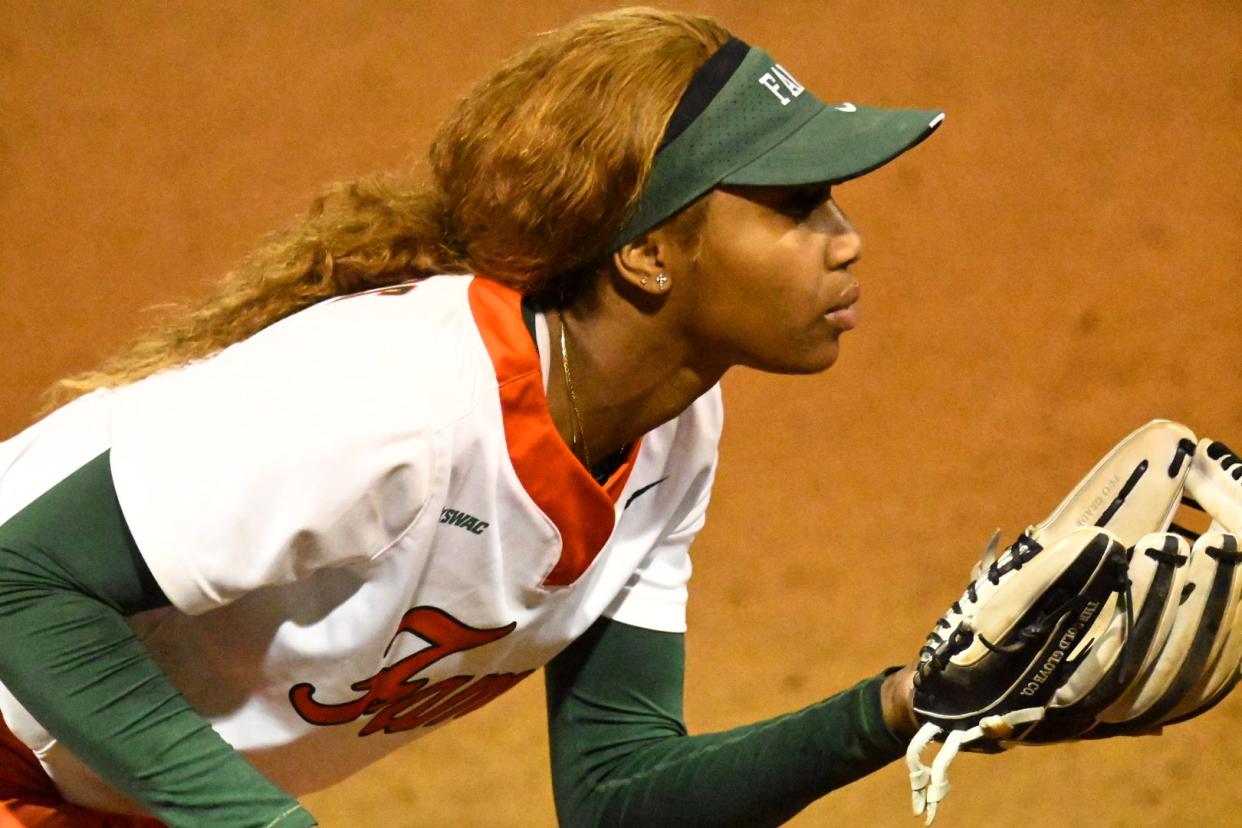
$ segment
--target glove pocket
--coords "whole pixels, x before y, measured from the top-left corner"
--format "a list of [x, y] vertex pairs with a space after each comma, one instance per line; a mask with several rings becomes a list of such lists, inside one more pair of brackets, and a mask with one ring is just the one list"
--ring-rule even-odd
[[955, 730], [974, 726], [981, 718], [1018, 709], [1043, 707], [1068, 675], [1077, 667], [1090, 645], [1085, 636], [1125, 577], [1126, 550], [1110, 533], [1088, 527], [1075, 531], [1043, 551], [1005, 579], [975, 606], [964, 608], [964, 618], [921, 673], [915, 689], [914, 709], [919, 718]]

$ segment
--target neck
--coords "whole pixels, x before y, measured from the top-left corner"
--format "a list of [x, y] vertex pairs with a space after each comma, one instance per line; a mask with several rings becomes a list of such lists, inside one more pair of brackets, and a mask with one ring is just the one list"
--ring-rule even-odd
[[[626, 301], [595, 301], [590, 308], [570, 307], [549, 315], [551, 340], [556, 351], [553, 365], [562, 369], [553, 371], [549, 389], [549, 403], [557, 430], [583, 461], [599, 462], [685, 410], [691, 403], [718, 381], [724, 371], [692, 366], [677, 339], [661, 329], [660, 314], [644, 313]], [[563, 330], [567, 347], [563, 355], [558, 348]]]

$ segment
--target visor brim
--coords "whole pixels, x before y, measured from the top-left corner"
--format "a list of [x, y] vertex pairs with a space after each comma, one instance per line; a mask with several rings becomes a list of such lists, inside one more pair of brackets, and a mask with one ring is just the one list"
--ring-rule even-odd
[[886, 109], [839, 104], [827, 106], [782, 141], [757, 158], [725, 176], [722, 183], [743, 186], [784, 186], [826, 182], [840, 183], [873, 171], [925, 140], [943, 122], [944, 114], [936, 110]]

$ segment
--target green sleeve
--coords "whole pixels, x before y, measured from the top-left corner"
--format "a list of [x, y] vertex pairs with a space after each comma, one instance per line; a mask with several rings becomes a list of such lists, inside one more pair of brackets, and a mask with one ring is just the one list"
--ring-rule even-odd
[[683, 635], [650, 631], [602, 618], [545, 670], [554, 794], [560, 824], [577, 828], [608, 825], [679, 826], [761, 826], [781, 824], [824, 794], [870, 773], [903, 754], [906, 745], [884, 725], [879, 697], [883, 674], [801, 710], [720, 733], [688, 736], [683, 722], [682, 699], [684, 656]]
[[143, 561], [125, 523], [112, 484], [107, 452], [70, 475], [0, 527], [0, 679], [5, 686], [46, 729], [104, 778], [170, 826], [201, 828], [252, 826], [314, 826], [313, 817], [233, 750], [189, 704], [146, 652], [123, 617], [168, 603]]

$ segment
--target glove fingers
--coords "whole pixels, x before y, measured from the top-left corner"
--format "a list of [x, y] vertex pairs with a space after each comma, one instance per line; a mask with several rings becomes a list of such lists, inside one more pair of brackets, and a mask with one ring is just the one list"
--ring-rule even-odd
[[1207, 609], [1201, 622], [1204, 626], [1217, 628], [1214, 639], [1209, 628], [1198, 641], [1201, 648], [1210, 650], [1206, 664], [1200, 676], [1165, 716], [1162, 723], [1183, 721], [1203, 713], [1225, 698], [1242, 677], [1242, 574], [1237, 563], [1237, 538], [1242, 528], [1242, 459], [1225, 444], [1208, 438], [1199, 441], [1185, 483], [1185, 500], [1208, 513], [1213, 521], [1198, 545], [1215, 551], [1217, 570], [1214, 582], [1223, 593], [1228, 589], [1224, 583], [1231, 572], [1233, 584], [1228, 597], [1218, 605], [1219, 612]]
[[1203, 439], [1198, 444], [1185, 483], [1185, 494], [1213, 518], [1213, 527], [1208, 531], [1222, 531], [1242, 536], [1242, 460], [1223, 443], [1209, 439]]
[[1164, 721], [1181, 720], [1213, 699], [1220, 689], [1236, 679], [1239, 661], [1242, 657], [1242, 611], [1242, 568], [1236, 535], [1204, 535], [1204, 547], [1217, 562], [1217, 570], [1212, 589], [1219, 591], [1214, 605], [1210, 598], [1202, 623], [1203, 631], [1199, 645], [1208, 653], [1205, 660], [1206, 666], [1198, 679], [1166, 716]]
[[1129, 549], [1146, 534], [1166, 531], [1179, 503], [1195, 446], [1193, 433], [1183, 425], [1166, 420], [1154, 420], [1128, 435], [1093, 468], [1045, 521], [1032, 528], [1032, 537], [1047, 545], [1081, 526], [1092, 525], [1109, 530]]
[[1232, 570], [1222, 573], [1211, 539], [1220, 535], [1204, 535], [1192, 547], [1185, 583], [1170, 633], [1151, 671], [1138, 680], [1139, 692], [1128, 710], [1122, 711], [1111, 709], [1101, 716], [1103, 721], [1124, 722], [1126, 729], [1145, 728], [1162, 722], [1203, 674], [1215, 654], [1219, 652], [1219, 628], [1233, 585]]
[[1137, 660], [1129, 674], [1122, 677], [1124, 691], [1139, 677], [1147, 675], [1154, 667], [1165, 647], [1176, 619], [1188, 576], [1191, 547], [1186, 538], [1170, 533], [1158, 533], [1144, 537], [1133, 551], [1130, 568], [1132, 581], [1141, 578], [1148, 582], [1140, 605], [1136, 599], [1135, 622], [1128, 648], [1127, 657]]

